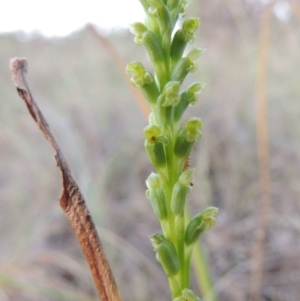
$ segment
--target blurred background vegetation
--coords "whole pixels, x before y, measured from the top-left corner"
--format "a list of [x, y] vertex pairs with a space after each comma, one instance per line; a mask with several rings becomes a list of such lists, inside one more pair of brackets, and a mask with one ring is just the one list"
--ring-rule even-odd
[[[0, 293], [0, 301], [24, 301], [97, 300], [92, 278], [76, 240], [58, 202], [61, 186], [60, 174], [54, 163], [53, 153], [26, 111], [11, 82], [8, 66], [10, 58], [16, 56], [27, 57], [29, 64], [29, 81], [36, 99], [69, 162], [94, 218], [124, 300], [140, 301], [169, 300], [168, 284], [156, 260], [148, 236], [160, 230], [144, 194], [146, 178], [152, 169], [144, 153], [142, 130], [147, 122], [120, 69], [113, 51], [119, 54], [124, 63], [134, 60], [142, 61], [151, 68], [144, 48], [133, 44], [133, 36], [126, 31], [103, 33], [100, 40], [88, 27], [65, 38], [46, 38], [37, 34], [29, 36], [19, 33], [0, 35]], [[235, 301], [248, 300], [255, 235], [261, 211], [267, 223], [266, 238], [262, 268], [262, 300], [286, 301], [300, 299], [300, 281], [300, 82], [300, 8], [298, 2], [276, 1], [270, 9], [269, 35], [261, 23], [267, 5], [259, 1], [212, 0], [208, 1], [194, 1], [189, 8], [189, 16], [200, 16], [202, 24], [195, 45], [207, 50], [199, 61], [199, 69], [185, 81], [201, 80], [207, 85], [200, 97], [199, 103], [188, 110], [187, 116], [200, 116], [203, 120], [203, 139], [194, 149], [191, 159], [191, 166], [196, 168], [194, 191], [189, 200], [191, 211], [194, 215], [209, 205], [220, 207], [217, 225], [203, 237], [202, 241], [212, 273], [215, 289], [220, 301]], [[267, 115], [259, 116], [259, 100], [265, 102], [266, 98], [260, 96], [265, 86], [267, 96]], [[260, 143], [265, 145], [269, 159], [259, 160]], [[270, 194], [270, 206], [261, 207], [264, 193]], [[258, 64], [267, 63], [266, 76], [260, 76]], [[270, 184], [264, 192], [263, 174], [270, 175]], [[258, 144], [258, 138], [267, 123], [268, 131]], [[267, 51], [264, 62], [259, 60], [262, 51]], [[200, 294], [195, 280], [192, 287]], [[265, 37], [265, 43], [258, 37]]]

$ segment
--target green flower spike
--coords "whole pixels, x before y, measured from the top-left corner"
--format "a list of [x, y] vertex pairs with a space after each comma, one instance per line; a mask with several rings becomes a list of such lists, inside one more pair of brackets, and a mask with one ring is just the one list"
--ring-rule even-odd
[[133, 23], [129, 29], [135, 36], [134, 41], [139, 45], [144, 45], [150, 58], [153, 71], [149, 72], [140, 62], [133, 62], [127, 65], [127, 72], [131, 77], [132, 84], [139, 88], [150, 105], [152, 111], [149, 116], [149, 125], [144, 128], [145, 149], [155, 172], [151, 173], [146, 182], [147, 187], [146, 196], [150, 201], [153, 211], [161, 226], [162, 234], [157, 234], [150, 237], [156, 252], [156, 256], [167, 276], [173, 300], [180, 301], [201, 301], [189, 288], [190, 284], [190, 275], [191, 257], [194, 244], [201, 234], [215, 223], [216, 208], [211, 207], [190, 219], [185, 212], [187, 197], [192, 190], [192, 180], [194, 173], [194, 169], [188, 169], [185, 164], [196, 141], [200, 140], [202, 136], [201, 130], [202, 124], [201, 119], [194, 117], [188, 118], [183, 126], [181, 119], [183, 114], [189, 105], [194, 105], [197, 101], [204, 84], [197, 82], [191, 84], [183, 90], [181, 85], [190, 72], [194, 72], [197, 68], [196, 61], [204, 51], [198, 48], [193, 49], [183, 56], [187, 45], [195, 41], [195, 33], [200, 23], [198, 18], [190, 18], [182, 22], [181, 28], [175, 30], [177, 19], [184, 17], [189, 0], [139, 0], [143, 7], [146, 14], [145, 23]]

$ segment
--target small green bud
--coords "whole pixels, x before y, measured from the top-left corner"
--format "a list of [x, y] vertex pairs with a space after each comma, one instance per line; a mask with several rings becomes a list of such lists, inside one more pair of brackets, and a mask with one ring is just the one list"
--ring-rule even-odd
[[205, 219], [213, 217], [218, 213], [218, 208], [211, 206], [207, 208], [200, 213], [203, 218]]
[[195, 38], [194, 34], [197, 29], [199, 25], [199, 19], [195, 18], [190, 18], [183, 23], [182, 29], [180, 29], [176, 32], [172, 41], [170, 55], [173, 62], [177, 61], [181, 58], [187, 44], [188, 43], [193, 42]]
[[197, 70], [197, 64], [193, 61], [198, 57], [195, 57], [199, 54], [196, 50], [195, 52], [191, 52], [185, 57], [179, 60], [175, 65], [172, 71], [171, 78], [172, 81], [180, 81], [181, 84], [185, 78], [188, 74], [189, 72], [193, 72]]
[[186, 125], [187, 134], [186, 139], [188, 142], [192, 142], [200, 140], [202, 136], [201, 132], [198, 130], [200, 130], [202, 126], [202, 122], [200, 118], [192, 117], [187, 120]]
[[190, 95], [195, 94], [201, 92], [201, 91], [205, 85], [204, 83], [199, 82], [195, 82], [191, 84], [187, 89], [187, 90]]
[[186, 199], [187, 191], [188, 190], [187, 187], [179, 182], [177, 182], [174, 186], [172, 191], [171, 204], [171, 209], [175, 216], [182, 214], [180, 213], [183, 213]]
[[153, 166], [157, 169], [165, 167], [166, 163], [166, 158], [163, 145], [159, 142], [152, 144], [145, 142], [145, 148], [149, 159]]
[[143, 38], [143, 42], [145, 46], [146, 47], [151, 60], [154, 64], [160, 63], [158, 64], [160, 64], [163, 62], [164, 58], [163, 50], [161, 46], [160, 42], [156, 35], [151, 31], [147, 30], [149, 31], [145, 31], [142, 36]]
[[175, 65], [172, 71], [171, 78], [171, 80], [174, 80], [182, 82], [186, 76], [189, 72], [193, 72], [197, 70], [197, 65], [194, 61], [200, 57], [203, 52], [203, 49], [197, 48], [195, 48], [188, 53], [187, 56], [179, 60]]
[[166, 158], [165, 153], [164, 146], [162, 142], [166, 142], [167, 144], [167, 138], [159, 134], [161, 133], [161, 132], [159, 127], [155, 125], [149, 125], [144, 129], [145, 143], [145, 148], [147, 152], [148, 157], [153, 166], [157, 168], [164, 167], [166, 164]]
[[143, 42], [146, 48], [150, 58], [154, 66], [157, 77], [161, 79], [165, 78], [164, 59], [164, 53], [160, 42], [158, 38], [154, 32], [148, 30], [148, 31], [144, 32], [142, 36]]
[[184, 18], [186, 13], [186, 8], [188, 5], [188, 1], [186, 0], [181, 0], [179, 5], [178, 8], [178, 14], [180, 18]]
[[176, 8], [179, 4], [180, 0], [168, 0], [167, 3], [168, 6], [171, 10]]
[[193, 169], [185, 169], [187, 170], [183, 171], [179, 177], [179, 178], [178, 182], [187, 187], [189, 186], [192, 181], [192, 180], [194, 173], [195, 170]]
[[179, 102], [180, 101], [179, 92], [180, 86], [180, 82], [176, 81], [170, 81], [165, 85], [162, 93], [159, 97], [158, 102], [161, 103], [162, 106], [167, 107], [173, 105], [171, 106], [176, 106]]
[[148, 72], [145, 68], [140, 62], [135, 61], [130, 63], [129, 63], [126, 68], [127, 73], [132, 76], [131, 81], [133, 85], [141, 89], [142, 92], [145, 97], [149, 102], [150, 104], [154, 104], [159, 96], [159, 92], [156, 83], [152, 74]]
[[218, 213], [218, 209], [214, 207], [209, 207], [205, 209], [205, 210], [198, 214], [193, 217], [187, 226], [185, 232], [185, 241], [186, 245], [190, 245], [195, 243], [204, 231], [209, 229], [210, 228], [215, 224], [215, 220], [214, 216]]
[[176, 140], [174, 148], [174, 152], [177, 157], [182, 158], [187, 158], [195, 141], [200, 140], [202, 136], [202, 134], [199, 129], [201, 128], [202, 124], [201, 120], [198, 118], [192, 117], [187, 120], [185, 127], [181, 129]]
[[149, 31], [150, 31], [160, 36], [160, 30], [158, 22], [157, 17], [153, 16], [154, 15], [149, 14], [149, 10], [147, 8], [147, 17], [145, 21], [147, 27]]
[[134, 42], [139, 45], [143, 44], [142, 34], [146, 31], [148, 30], [146, 26], [142, 23], [141, 22], [138, 22], [131, 24], [129, 29], [131, 30], [129, 31], [135, 35]]
[[157, 18], [157, 21], [159, 25], [161, 35], [162, 35], [166, 32], [168, 32], [172, 29], [172, 25], [171, 18], [168, 8], [166, 7], [162, 1], [156, 0], [147, 0], [147, 1], [150, 6], [148, 10], [149, 14]]
[[173, 300], [174, 301], [201, 301], [201, 299], [195, 295], [195, 294], [192, 290], [188, 289], [184, 289], [182, 292], [182, 295]]
[[128, 64], [127, 63], [126, 71], [128, 74], [132, 76], [131, 82], [137, 87], [140, 87], [146, 84], [150, 84], [154, 81], [153, 77], [150, 73], [146, 71], [145, 67], [139, 62], [135, 61]]
[[148, 143], [153, 143], [157, 141], [159, 136], [161, 135], [161, 131], [159, 127], [155, 125], [149, 125], [145, 127], [143, 133], [145, 138]]
[[136, 23], [131, 24], [129, 28], [131, 33], [136, 34], [134, 35], [141, 34], [147, 30], [147, 28], [144, 23], [138, 22], [134, 22]]
[[187, 55], [188, 58], [193, 61], [197, 59], [203, 54], [204, 50], [205, 49], [198, 48], [194, 48], [196, 49], [192, 49]]
[[166, 240], [166, 239], [163, 234], [154, 234], [148, 237], [150, 238], [150, 239], [155, 251], [156, 251], [158, 247], [162, 242]]
[[178, 255], [174, 246], [172, 242], [167, 239], [161, 234], [156, 234], [149, 237], [152, 242], [152, 244], [157, 253], [156, 252], [156, 257], [157, 259], [161, 264], [165, 272], [168, 277], [172, 277], [177, 275], [180, 269], [180, 264]]
[[145, 144], [145, 148], [147, 152], [148, 157], [153, 166], [157, 169], [164, 167], [165, 167], [166, 163], [166, 157], [164, 147], [162, 143], [161, 142], [149, 143], [146, 139]]
[[[148, 143], [152, 143], [159, 142], [165, 145], [168, 145], [168, 139], [166, 136], [162, 135], [161, 134], [161, 128], [151, 122], [149, 125], [144, 128], [144, 136], [146, 140]], [[152, 115], [148, 117], [151, 118], [152, 121], [154, 117], [152, 113]]]
[[182, 292], [182, 297], [184, 297], [184, 300], [189, 301], [201, 301], [201, 299], [195, 295], [195, 293], [190, 289], [184, 289]]
[[159, 91], [155, 81], [154, 80], [152, 74], [151, 76], [153, 80], [150, 84], [146, 84], [141, 87], [140, 88], [146, 100], [151, 104], [155, 104], [159, 96]]
[[176, 140], [174, 148], [174, 152], [177, 157], [184, 159], [188, 157], [192, 148], [194, 144], [194, 142], [188, 142], [186, 138], [187, 134], [187, 132], [186, 128], [182, 128], [179, 133]]
[[174, 120], [178, 122], [181, 118], [184, 112], [189, 105], [194, 105], [198, 100], [199, 95], [202, 89], [205, 85], [205, 84], [198, 82], [191, 84], [185, 91], [181, 92], [180, 97], [180, 101], [174, 112]]
[[184, 210], [185, 203], [187, 194], [191, 191], [191, 187], [190, 183], [191, 183], [194, 172], [194, 169], [188, 169], [184, 171], [183, 171], [178, 180], [175, 184], [172, 191], [171, 204], [171, 208], [172, 212], [176, 215], [180, 215]]
[[180, 93], [180, 101], [179, 103], [174, 110], [174, 121], [176, 122], [180, 121], [181, 118], [186, 109], [189, 105], [190, 104], [188, 100], [189, 98], [188, 93], [186, 90]]
[[148, 189], [146, 193], [146, 197], [150, 200], [153, 211], [158, 220], [162, 221], [163, 220], [167, 218], [167, 213], [166, 202], [164, 192], [162, 188], [157, 188], [153, 189]]
[[160, 188], [161, 186], [160, 180], [159, 176], [155, 173], [152, 172], [149, 176], [146, 181], [146, 185], [148, 189], [153, 189]]
[[185, 34], [185, 38], [184, 36], [185, 42], [189, 42], [193, 41], [195, 37], [194, 38], [194, 33], [195, 33], [199, 26], [199, 18], [189, 18], [184, 23], [183, 22], [182, 29]]
[[182, 56], [184, 51], [187, 44], [184, 40], [183, 37], [182, 30], [178, 30], [175, 34], [172, 41], [170, 53], [170, 56], [173, 62], [175, 62], [179, 60]]
[[190, 104], [194, 105], [197, 102], [198, 98], [199, 95], [205, 85], [205, 84], [200, 82], [196, 82], [192, 84], [187, 88], [188, 97], [187, 100]]
[[[173, 1], [178, 3], [172, 7], [168, 5], [171, 9], [172, 9], [171, 14], [173, 20], [177, 20], [179, 18], [184, 18], [186, 13], [186, 7], [189, 5], [187, 4], [191, 1], [183, 0], [175, 0]], [[171, 1], [173, 0], [169, 0]]]
[[190, 69], [193, 64], [193, 61], [192, 61], [185, 57], [186, 58], [181, 58], [174, 67], [172, 71], [171, 78], [171, 80], [180, 81], [181, 84], [189, 72]]

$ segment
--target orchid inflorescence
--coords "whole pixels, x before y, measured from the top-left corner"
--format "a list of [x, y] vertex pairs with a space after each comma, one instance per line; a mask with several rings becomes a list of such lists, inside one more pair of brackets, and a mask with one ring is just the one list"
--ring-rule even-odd
[[196, 301], [200, 300], [190, 288], [190, 261], [193, 247], [203, 232], [213, 226], [218, 209], [214, 207], [208, 207], [188, 221], [185, 217], [185, 205], [187, 196], [192, 190], [192, 179], [195, 171], [184, 164], [188, 160], [192, 148], [195, 142], [200, 140], [202, 136], [201, 130], [202, 124], [201, 119], [194, 117], [188, 118], [182, 127], [181, 122], [182, 116], [187, 107], [196, 103], [204, 84], [200, 82], [193, 83], [181, 91], [181, 85], [188, 74], [196, 70], [197, 66], [195, 62], [203, 53], [203, 49], [195, 48], [183, 55], [187, 44], [195, 41], [195, 33], [199, 26], [199, 18], [189, 18], [182, 22], [182, 27], [175, 32], [175, 26], [179, 18], [184, 18], [188, 0], [140, 0], [147, 16], [144, 23], [139, 22], [132, 24], [130, 30], [135, 36], [134, 41], [139, 45], [145, 45], [154, 69], [153, 73], [147, 70], [142, 63], [135, 61], [127, 64], [127, 72], [131, 77], [132, 84], [140, 89], [151, 108], [151, 112], [149, 116], [149, 125], [144, 129], [145, 147], [148, 157], [156, 172], [152, 172], [146, 181], [147, 188], [146, 197], [150, 200], [154, 213], [161, 225], [162, 234], [154, 234], [150, 238], [156, 252], [156, 256], [168, 278], [173, 300], [180, 301]]

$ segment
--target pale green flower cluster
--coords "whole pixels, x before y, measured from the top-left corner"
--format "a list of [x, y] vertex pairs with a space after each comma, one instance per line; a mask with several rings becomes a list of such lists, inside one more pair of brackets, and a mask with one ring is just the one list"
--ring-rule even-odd
[[204, 85], [199, 82], [192, 83], [187, 89], [182, 90], [181, 85], [187, 75], [197, 69], [195, 60], [201, 56], [203, 50], [196, 48], [184, 55], [186, 45], [195, 41], [195, 33], [199, 25], [199, 18], [189, 18], [184, 21], [181, 28], [174, 32], [175, 26], [179, 18], [184, 18], [187, 5], [187, 0], [140, 0], [146, 14], [145, 23], [133, 23], [130, 30], [135, 36], [134, 41], [139, 45], [145, 46], [153, 65], [153, 72], [146, 70], [142, 63], [134, 61], [127, 65], [127, 71], [133, 84], [140, 89], [151, 108], [152, 112], [149, 117], [149, 125], [144, 129], [145, 147], [148, 157], [156, 172], [150, 174], [146, 182], [147, 187], [146, 196], [150, 201], [155, 215], [161, 224], [162, 234], [154, 234], [150, 238], [156, 252], [156, 256], [169, 280], [173, 300], [180, 301], [195, 301], [201, 300], [190, 289], [190, 262], [193, 247], [203, 232], [213, 226], [218, 209], [214, 207], [210, 207], [196, 215], [189, 221], [185, 220], [185, 205], [188, 194], [192, 191], [192, 181], [194, 170], [186, 167], [185, 163], [189, 156], [194, 143], [202, 138], [201, 128], [202, 124], [200, 119], [195, 117], [189, 118], [182, 126], [181, 122], [182, 116], [189, 105], [195, 104]]

